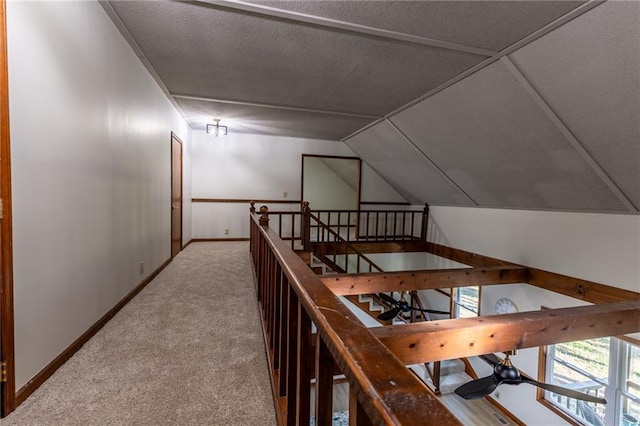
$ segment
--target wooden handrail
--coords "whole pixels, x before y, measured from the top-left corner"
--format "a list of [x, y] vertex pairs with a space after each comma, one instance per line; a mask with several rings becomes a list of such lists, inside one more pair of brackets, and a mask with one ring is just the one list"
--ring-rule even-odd
[[[383, 210], [377, 209], [373, 210], [365, 209], [356, 210], [340, 209], [333, 210], [323, 209], [310, 209], [308, 203], [302, 203], [319, 218], [322, 219], [321, 215], [328, 215], [329, 219], [327, 225], [330, 227], [356, 229], [356, 233], [354, 241], [363, 240], [374, 240], [378, 241], [401, 240], [405, 241], [412, 240], [418, 240], [425, 241], [428, 221], [428, 204], [422, 211], [414, 210]], [[380, 219], [384, 220], [384, 235], [378, 235]], [[374, 235], [369, 235], [370, 226], [371, 220], [375, 226], [375, 231]], [[337, 216], [339, 222], [335, 224], [331, 223], [331, 218]], [[387, 225], [391, 223], [393, 226], [393, 230], [387, 233]], [[347, 223], [342, 223], [340, 219], [346, 215]], [[356, 218], [356, 223], [352, 225], [351, 220], [352, 217]], [[420, 224], [420, 231], [416, 230], [414, 226]], [[364, 230], [364, 234], [360, 235], [360, 230]], [[399, 225], [401, 229], [399, 233], [397, 232]], [[349, 235], [347, 240], [352, 241]], [[418, 221], [415, 220], [418, 215]]]
[[[297, 328], [306, 316], [314, 323], [327, 350], [322, 352], [320, 360], [325, 359], [327, 351], [349, 382], [351, 393], [350, 415], [353, 422], [360, 424], [356, 416], [366, 413], [367, 419], [361, 419], [362, 424], [399, 425], [461, 424], [455, 417], [422, 382], [409, 371], [353, 314], [322, 282], [288, 246], [267, 225], [259, 226], [257, 215], [251, 214], [251, 251], [257, 275], [259, 300], [262, 311], [266, 340], [272, 368], [274, 388], [279, 398], [286, 398], [285, 402], [277, 407], [280, 412], [279, 421], [284, 424], [296, 424], [296, 420], [304, 420], [307, 413], [301, 404], [308, 393], [300, 390], [310, 385], [304, 372], [308, 363], [307, 359], [293, 360], [292, 341], [292, 322], [298, 321]], [[306, 338], [297, 342], [296, 354], [299, 358], [304, 356]], [[273, 355], [275, 346], [281, 347], [279, 359], [275, 361]], [[299, 380], [294, 390], [289, 379]], [[317, 419], [327, 419], [326, 413], [321, 413]], [[303, 316], [291, 314], [297, 308]], [[289, 383], [286, 389], [282, 389], [282, 383]], [[285, 413], [279, 408], [283, 406], [287, 408]], [[299, 401], [292, 405], [293, 397]], [[281, 374], [288, 376], [282, 380]], [[319, 399], [325, 395], [315, 395]]]
[[[330, 234], [334, 239], [333, 243], [345, 244], [345, 255], [348, 257], [348, 254], [352, 253], [357, 256], [357, 268], [359, 273], [360, 267], [360, 260], [364, 260], [369, 266], [370, 272], [373, 268], [379, 272], [383, 272], [383, 270], [359, 250], [351, 245], [351, 244], [316, 216], [311, 213], [310, 218], [314, 219], [319, 226]], [[335, 271], [337, 272], [348, 272], [348, 259], [345, 262], [345, 271]], [[334, 262], [337, 255], [334, 251]], [[322, 242], [326, 244], [330, 242]]]

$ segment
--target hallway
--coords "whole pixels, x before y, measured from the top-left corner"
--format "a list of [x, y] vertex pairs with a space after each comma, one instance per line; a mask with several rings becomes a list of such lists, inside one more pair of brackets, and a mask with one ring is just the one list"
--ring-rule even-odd
[[248, 242], [192, 243], [79, 351], [13, 413], [1, 421], [3, 426], [26, 425], [238, 425], [275, 425], [275, 415], [250, 262]]

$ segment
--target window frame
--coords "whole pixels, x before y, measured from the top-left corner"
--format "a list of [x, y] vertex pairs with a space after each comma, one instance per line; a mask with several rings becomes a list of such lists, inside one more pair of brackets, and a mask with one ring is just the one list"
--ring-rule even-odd
[[[466, 318], [460, 316], [460, 309], [462, 308], [475, 314], [476, 317], [480, 315], [482, 295], [482, 286], [465, 286], [465, 287], [452, 288], [453, 293], [453, 297], [451, 297], [451, 306], [452, 318]], [[478, 288], [477, 306], [475, 311], [467, 306], [460, 303], [460, 298], [461, 290], [465, 288]]]
[[[640, 349], [640, 341], [627, 336], [610, 336], [608, 382], [605, 393], [605, 398], [608, 402], [605, 408], [605, 414], [604, 421], [605, 425], [621, 425], [623, 410], [622, 402], [624, 397], [630, 399], [634, 402], [640, 404], [640, 398], [626, 392], [625, 384], [629, 374], [629, 364], [632, 345]], [[537, 387], [536, 394], [536, 400], [544, 406], [569, 423], [576, 426], [584, 425], [579, 420], [572, 416], [546, 397], [546, 390]], [[538, 367], [538, 380], [546, 383], [550, 355], [555, 345], [539, 346]]]

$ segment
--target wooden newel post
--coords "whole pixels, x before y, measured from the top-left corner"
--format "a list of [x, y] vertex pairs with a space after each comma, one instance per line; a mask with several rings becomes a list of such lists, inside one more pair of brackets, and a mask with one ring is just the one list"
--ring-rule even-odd
[[253, 214], [254, 214], [256, 210], [255, 207], [255, 203], [256, 202], [252, 201], [250, 203], [251, 207], [250, 208], [250, 213]]
[[309, 202], [302, 202], [301, 227], [301, 234], [303, 249], [306, 251], [310, 250], [310, 225], [311, 217], [310, 219], [311, 210], [310, 212]]
[[259, 224], [262, 226], [268, 226], [269, 221], [268, 212], [268, 208], [265, 204], [259, 208], [259, 211], [261, 215], [259, 219]]
[[423, 211], [422, 222], [421, 233], [420, 237], [422, 241], [426, 241], [427, 239], [428, 219], [429, 211], [429, 207], [428, 203], [425, 203], [425, 206]]

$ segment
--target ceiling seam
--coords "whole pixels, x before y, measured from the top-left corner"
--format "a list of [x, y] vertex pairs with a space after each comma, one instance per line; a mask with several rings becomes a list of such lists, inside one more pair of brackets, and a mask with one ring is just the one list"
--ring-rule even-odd
[[638, 212], [638, 209], [593, 157], [574, 133], [553, 108], [550, 103], [542, 95], [540, 91], [526, 75], [515, 59], [506, 56], [500, 59], [510, 73], [545, 115], [560, 132], [581, 157], [598, 176], [607, 187], [630, 212]]
[[484, 56], [492, 56], [498, 53], [493, 50], [472, 46], [400, 32], [339, 20], [266, 6], [234, 0], [196, 0], [195, 3], [201, 3], [213, 6], [265, 16], [279, 18], [298, 23], [309, 24], [329, 29], [347, 31], [387, 39], [400, 41], [432, 47]]
[[242, 101], [195, 96], [171, 93], [170, 95], [174, 98], [201, 101], [207, 102], [258, 107], [276, 109], [306, 112], [353, 117], [372, 119], [377, 119], [382, 118], [379, 116], [355, 113], [327, 110], [290, 106], [266, 103]]
[[479, 204], [466, 192], [452, 179], [433, 161], [431, 160], [429, 156], [414, 143], [409, 136], [404, 133], [398, 126], [389, 119], [384, 120], [395, 129], [404, 139], [410, 145], [433, 167], [451, 184], [470, 201], [477, 207]]
[[132, 49], [142, 64], [172, 105], [178, 112], [188, 125], [191, 128], [191, 122], [182, 108], [172, 96], [168, 88], [153, 67], [141, 48], [135, 40], [118, 14], [108, 0], [98, 0], [98, 2], [114, 24], [114, 25]]
[[516, 42], [494, 55], [482, 61], [450, 79], [426, 93], [404, 105], [394, 110], [375, 122], [371, 123], [341, 139], [343, 142], [398, 114], [415, 105], [433, 96], [499, 60], [503, 57], [508, 55], [553, 31], [605, 2], [605, 0], [592, 0], [582, 4], [553, 21]]

